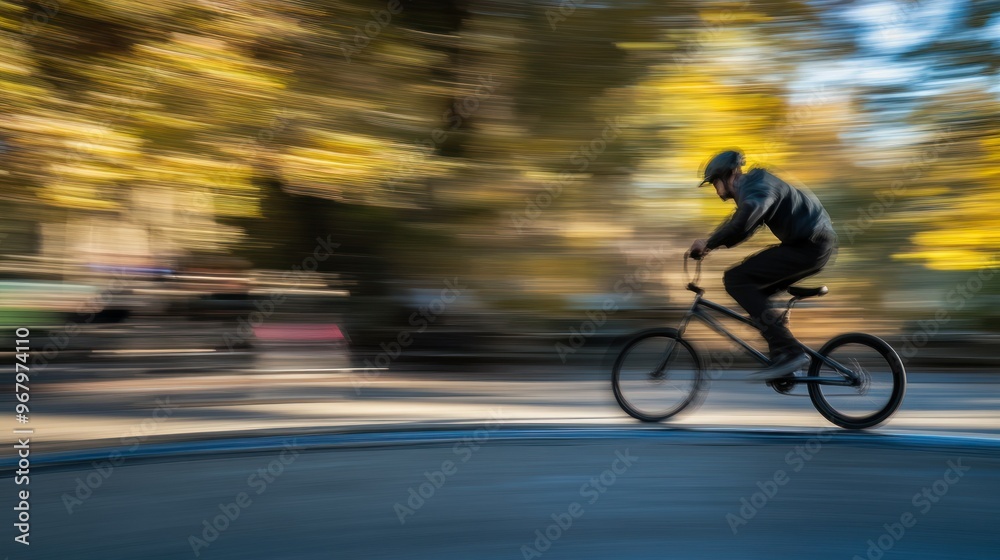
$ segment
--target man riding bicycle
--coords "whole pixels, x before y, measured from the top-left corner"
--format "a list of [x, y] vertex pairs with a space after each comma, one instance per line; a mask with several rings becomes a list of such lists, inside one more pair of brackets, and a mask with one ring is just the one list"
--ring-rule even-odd
[[771, 306], [770, 297], [793, 284], [822, 270], [836, 251], [837, 239], [829, 215], [815, 196], [791, 186], [764, 169], [754, 168], [744, 175], [745, 156], [740, 151], [725, 151], [712, 158], [706, 167], [703, 181], [698, 185], [712, 184], [723, 201], [733, 199], [737, 207], [735, 213], [707, 239], [698, 239], [690, 246], [689, 255], [697, 260], [719, 247], [732, 248], [751, 236], [763, 224], [782, 242], [746, 258], [742, 263], [727, 270], [724, 275], [724, 284], [727, 291], [749, 314], [768, 343], [772, 365], [750, 376], [755, 379], [772, 380], [788, 375], [809, 365], [810, 359], [788, 328], [787, 316]]

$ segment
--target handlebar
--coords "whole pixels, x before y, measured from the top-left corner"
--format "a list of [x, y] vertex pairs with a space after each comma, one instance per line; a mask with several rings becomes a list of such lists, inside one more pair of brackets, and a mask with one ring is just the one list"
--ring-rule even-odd
[[697, 261], [695, 274], [693, 278], [689, 275], [688, 266], [688, 260], [689, 254], [685, 254], [683, 259], [685, 276], [689, 281], [687, 285], [687, 289], [700, 295], [705, 291], [696, 284], [700, 279], [702, 263], [704, 256], [700, 259], [692, 259]]

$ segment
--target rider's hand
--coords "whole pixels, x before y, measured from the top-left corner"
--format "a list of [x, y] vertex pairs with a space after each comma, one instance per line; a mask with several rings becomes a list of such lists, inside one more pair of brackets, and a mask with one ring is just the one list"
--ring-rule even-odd
[[707, 247], [707, 240], [703, 239], [697, 239], [692, 244], [688, 252], [688, 253], [692, 259], [699, 260], [705, 256], [711, 251]]

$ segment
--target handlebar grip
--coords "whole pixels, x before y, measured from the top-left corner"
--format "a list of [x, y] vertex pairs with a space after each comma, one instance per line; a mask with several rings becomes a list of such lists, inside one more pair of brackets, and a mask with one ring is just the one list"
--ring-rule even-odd
[[[683, 261], [683, 265], [685, 276], [688, 277], [689, 283], [689, 289], [693, 287], [697, 288], [696, 284], [700, 278], [702, 260], [701, 258], [695, 259], [692, 257], [697, 263], [694, 279], [692, 279], [689, 274], [688, 263], [688, 256], [692, 256], [690, 253], [686, 253]], [[701, 257], [705, 257], [702, 253]]]

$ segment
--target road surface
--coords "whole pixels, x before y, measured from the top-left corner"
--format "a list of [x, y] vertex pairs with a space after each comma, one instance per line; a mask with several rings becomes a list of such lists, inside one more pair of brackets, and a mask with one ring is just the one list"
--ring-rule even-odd
[[31, 550], [11, 550], [11, 558], [91, 559], [323, 559], [712, 558], [996, 558], [1000, 547], [995, 524], [1000, 515], [1000, 455], [995, 441], [851, 434], [837, 430], [790, 433], [692, 432], [667, 429], [577, 432], [567, 429], [528, 431], [487, 423], [478, 429], [454, 433], [420, 432], [395, 440], [312, 441], [308, 438], [275, 438], [267, 451], [133, 459], [113, 468], [89, 494], [86, 479], [100, 477], [92, 462], [39, 470], [32, 478]]
[[[134, 559], [175, 558], [305, 559], [320, 558], [868, 558], [998, 558], [1000, 549], [995, 524], [1000, 515], [1000, 424], [996, 376], [989, 373], [915, 372], [900, 412], [885, 427], [859, 434], [829, 426], [805, 397], [783, 397], [761, 385], [744, 383], [736, 370], [713, 382], [702, 408], [665, 425], [641, 425], [618, 410], [601, 371], [530, 370], [361, 375], [345, 368], [280, 362], [250, 371], [51, 376], [32, 385], [31, 416], [30, 547], [14, 543], [15, 527], [2, 554], [14, 558]], [[11, 507], [18, 503], [13, 477], [14, 446], [5, 444], [2, 461]], [[12, 410], [14, 401], [6, 394], [1, 405]]]

